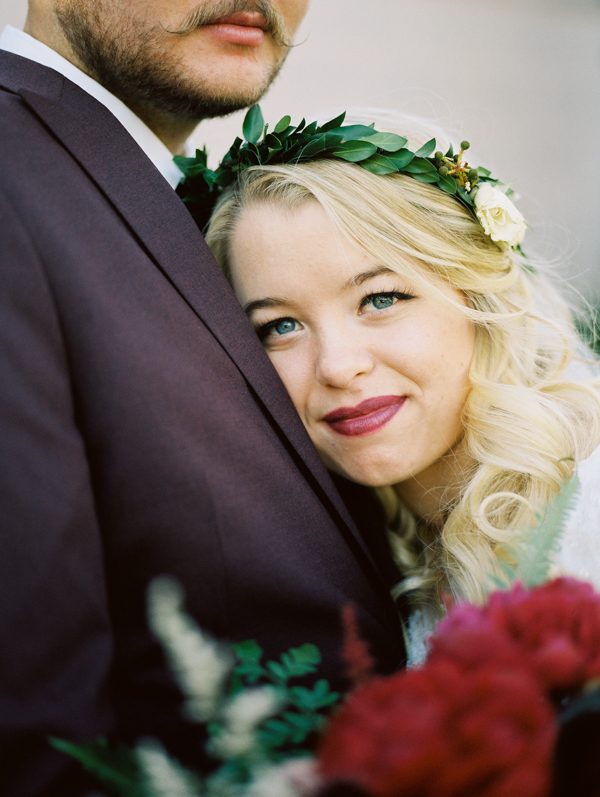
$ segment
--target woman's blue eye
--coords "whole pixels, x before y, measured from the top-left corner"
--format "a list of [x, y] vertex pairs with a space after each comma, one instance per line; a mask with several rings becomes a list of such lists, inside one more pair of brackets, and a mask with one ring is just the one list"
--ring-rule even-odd
[[364, 297], [361, 303], [361, 308], [371, 305], [375, 310], [384, 310], [389, 308], [401, 300], [408, 300], [414, 297], [410, 294], [397, 291], [391, 291], [389, 292], [385, 292], [370, 294]]
[[372, 300], [372, 305], [377, 309], [384, 309], [393, 305], [396, 300], [394, 296], [387, 294], [381, 294], [373, 297]]
[[286, 319], [282, 319], [274, 323], [272, 330], [276, 332], [276, 334], [280, 335], [284, 335], [295, 330], [296, 323], [294, 320], [287, 318]]
[[281, 318], [265, 324], [259, 327], [257, 330], [258, 335], [261, 340], [264, 340], [268, 335], [272, 334], [278, 336], [283, 336], [297, 330], [297, 321], [291, 318]]

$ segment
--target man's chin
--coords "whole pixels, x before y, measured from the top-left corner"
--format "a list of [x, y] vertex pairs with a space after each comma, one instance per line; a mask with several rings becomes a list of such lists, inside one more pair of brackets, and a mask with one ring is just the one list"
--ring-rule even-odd
[[183, 101], [178, 116], [188, 115], [189, 120], [199, 122], [206, 119], [222, 117], [248, 107], [259, 101], [262, 96], [262, 92], [245, 95], [237, 93], [235, 95], [213, 94], [203, 93], [189, 99], [188, 112], [186, 115], [183, 108]]
[[225, 115], [250, 106], [260, 101], [276, 78], [285, 60], [235, 58], [231, 57], [221, 61], [221, 69], [208, 72], [199, 70], [198, 65], [185, 61], [180, 64], [180, 74], [188, 76], [183, 85], [187, 85], [190, 96], [198, 107], [205, 105], [207, 112], [205, 118]]
[[194, 98], [190, 106], [192, 117], [198, 121], [204, 119], [225, 116], [253, 105], [260, 101], [267, 87], [258, 91], [254, 85], [245, 93], [241, 89], [232, 94], [231, 90], [221, 93], [215, 91], [198, 93]]

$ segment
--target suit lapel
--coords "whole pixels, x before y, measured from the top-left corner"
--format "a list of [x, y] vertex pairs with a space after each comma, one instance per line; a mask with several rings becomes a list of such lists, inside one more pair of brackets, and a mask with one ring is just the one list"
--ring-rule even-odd
[[343, 524], [345, 535], [360, 559], [369, 561], [372, 575], [376, 572], [369, 552], [326, 470], [313, 447], [283, 387], [224, 277], [215, 262], [187, 209], [134, 141], [106, 108], [65, 79], [59, 101], [25, 89], [18, 91], [25, 102], [61, 142], [116, 208], [155, 263], [212, 333], [235, 364], [305, 467], [307, 477], [323, 500], [332, 507]]

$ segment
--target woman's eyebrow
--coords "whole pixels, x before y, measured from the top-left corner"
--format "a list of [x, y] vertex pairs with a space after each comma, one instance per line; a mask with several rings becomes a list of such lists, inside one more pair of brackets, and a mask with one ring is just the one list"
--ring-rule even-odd
[[[342, 290], [346, 290], [350, 288], [359, 286], [370, 279], [374, 278], [383, 274], [397, 274], [393, 270], [385, 266], [379, 266], [369, 270], [355, 275], [351, 278], [342, 286]], [[289, 304], [289, 301], [283, 298], [273, 297], [267, 297], [250, 301], [243, 306], [244, 311], [248, 316], [254, 311], [259, 309], [268, 308]]]
[[385, 266], [379, 266], [367, 271], [359, 273], [346, 282], [343, 289], [345, 290], [350, 288], [359, 286], [370, 279], [385, 274], [397, 274], [393, 270]]
[[251, 301], [243, 306], [244, 312], [249, 316], [254, 310], [279, 306], [286, 304], [286, 300], [281, 298], [271, 297], [267, 297], [260, 299]]

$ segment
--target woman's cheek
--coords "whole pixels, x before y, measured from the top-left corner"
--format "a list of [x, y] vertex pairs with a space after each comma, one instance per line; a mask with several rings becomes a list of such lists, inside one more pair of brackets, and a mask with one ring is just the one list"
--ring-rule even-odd
[[269, 352], [269, 356], [273, 365], [291, 398], [298, 412], [303, 415], [304, 396], [309, 388], [305, 367], [301, 360], [290, 351], [283, 351], [277, 352]]

